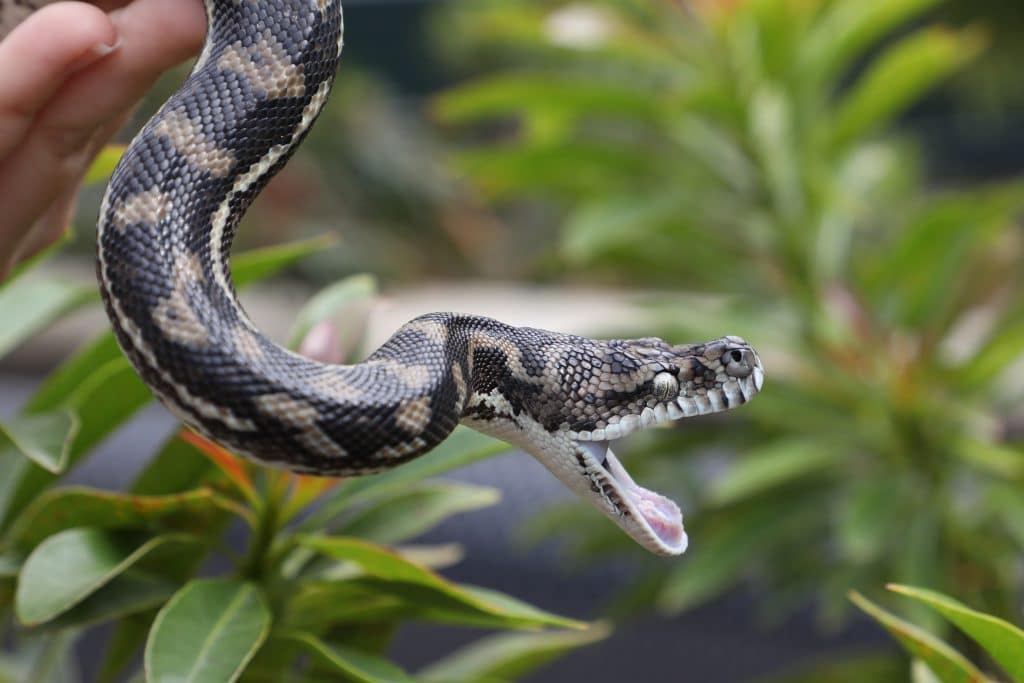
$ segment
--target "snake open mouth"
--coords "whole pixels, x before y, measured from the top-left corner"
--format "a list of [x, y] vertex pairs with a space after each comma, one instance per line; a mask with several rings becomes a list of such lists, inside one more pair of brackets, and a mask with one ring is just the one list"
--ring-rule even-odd
[[633, 536], [640, 535], [643, 539], [638, 539], [653, 551], [667, 555], [677, 555], [685, 552], [688, 542], [680, 507], [667, 497], [637, 484], [610, 448], [610, 440], [620, 438], [651, 425], [671, 422], [683, 417], [713, 413], [742, 405], [752, 399], [761, 389], [764, 379], [763, 369], [757, 365], [747, 377], [731, 379], [717, 389], [710, 390], [698, 396], [679, 396], [665, 404], [646, 409], [639, 415], [622, 416], [616, 425], [610, 425], [602, 430], [574, 433], [574, 440], [600, 469], [592, 478], [595, 487], [599, 489], [621, 518], [620, 524]]

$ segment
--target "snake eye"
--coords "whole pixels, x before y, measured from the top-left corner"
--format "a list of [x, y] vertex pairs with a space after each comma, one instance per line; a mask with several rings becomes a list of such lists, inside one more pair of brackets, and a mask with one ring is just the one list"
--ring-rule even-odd
[[671, 374], [667, 372], [662, 372], [655, 376], [653, 382], [653, 392], [656, 398], [662, 401], [666, 401], [674, 399], [678, 392], [679, 387], [677, 379]]

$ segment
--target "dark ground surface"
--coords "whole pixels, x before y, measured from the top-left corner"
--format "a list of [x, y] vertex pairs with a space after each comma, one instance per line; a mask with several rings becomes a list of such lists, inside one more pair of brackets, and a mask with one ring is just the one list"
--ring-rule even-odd
[[[766, 630], [755, 621], [756, 595], [745, 595], [718, 602], [674, 619], [647, 617], [619, 624], [609, 640], [565, 657], [524, 680], [530, 683], [658, 681], [751, 681], [836, 652], [891, 646], [885, 636], [864, 621], [842, 634], [826, 638], [817, 633], [809, 616], [798, 616], [781, 626]], [[568, 495], [557, 481], [529, 456], [513, 452], [458, 471], [453, 478], [502, 489], [503, 499], [499, 505], [450, 520], [422, 539], [427, 542], [463, 544], [467, 559], [444, 572], [451, 579], [502, 591], [558, 614], [582, 619], [597, 618], [608, 598], [631, 581], [628, 569], [596, 566], [569, 574], [560, 568], [555, 551], [525, 548], [515, 540], [515, 530], [534, 510]], [[163, 409], [155, 406], [143, 411], [138, 418], [107, 442], [69, 477], [72, 482], [110, 490], [124, 487], [176, 424]], [[401, 629], [391, 652], [396, 662], [413, 671], [481, 635], [478, 631], [412, 624]], [[0, 417], [12, 414], [29, 393], [34, 380], [0, 375]], [[101, 643], [92, 638], [83, 645], [83, 680], [89, 681]]]

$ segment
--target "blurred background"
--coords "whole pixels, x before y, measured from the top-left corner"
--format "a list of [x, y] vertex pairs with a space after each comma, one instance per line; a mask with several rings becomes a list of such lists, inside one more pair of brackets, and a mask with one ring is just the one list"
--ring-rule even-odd
[[[616, 630], [605, 642], [577, 651], [525, 681], [907, 680], [906, 664], [882, 631], [852, 608], [849, 590], [878, 598], [889, 581], [933, 587], [998, 616], [1021, 623], [1024, 579], [1024, 315], [1021, 218], [1024, 200], [1023, 4], [998, 0], [351, 0], [346, 3], [346, 52], [335, 95], [303, 149], [259, 199], [239, 233], [237, 251], [336, 231], [341, 240], [243, 297], [256, 320], [281, 336], [299, 300], [346, 275], [372, 272], [384, 293], [369, 312], [367, 346], [382, 340], [405, 319], [429, 310], [458, 310], [594, 336], [661, 336], [682, 343], [740, 334], [758, 348], [769, 377], [762, 395], [743, 410], [637, 434], [620, 449], [636, 479], [680, 501], [692, 544], [683, 558], [648, 557], [604, 518], [569, 497], [541, 467], [522, 454], [505, 454], [457, 473], [457, 478], [502, 489], [501, 504], [449, 520], [424, 540], [463, 543], [467, 557], [445, 575], [510, 593], [553, 611], [581, 618], [614, 617]], [[5, 356], [0, 409], [12, 414], [47, 371], [104, 321], [95, 309], [75, 313]], [[148, 409], [73, 477], [104, 488], [123, 482], [175, 423], [161, 409]], [[87, 189], [72, 242], [47, 269], [59, 276], [89, 283], [99, 185]], [[418, 625], [401, 630], [391, 652], [397, 662], [413, 667], [475, 634]], [[152, 111], [181, 78], [170, 75], [139, 114]], [[933, 613], [901, 604], [917, 622], [943, 632]]]

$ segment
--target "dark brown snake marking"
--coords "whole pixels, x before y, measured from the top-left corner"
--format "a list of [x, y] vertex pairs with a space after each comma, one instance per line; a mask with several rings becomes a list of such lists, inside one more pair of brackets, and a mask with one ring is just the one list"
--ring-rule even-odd
[[[642, 545], [658, 554], [679, 554], [687, 545], [680, 512], [674, 503], [635, 484], [608, 447], [608, 442], [645, 426], [736, 407], [754, 397], [764, 380], [757, 354], [741, 338], [727, 337], [704, 344], [673, 346], [659, 339], [603, 341], [509, 325], [485, 318], [448, 313], [426, 315], [409, 322], [364, 362], [349, 366], [325, 365], [297, 356], [258, 332], [236, 300], [228, 268], [233, 233], [248, 205], [301, 142], [326, 101], [341, 50], [342, 16], [338, 0], [207, 0], [208, 39], [191, 75], [131, 143], [109, 184], [98, 225], [98, 279], [108, 315], [123, 350], [157, 397], [188, 425], [230, 449], [270, 465], [318, 475], [357, 475], [391, 468], [432, 449], [461, 422], [529, 451], [574, 491], [600, 509]], [[47, 0], [0, 0], [0, 30], [6, 31]]]

